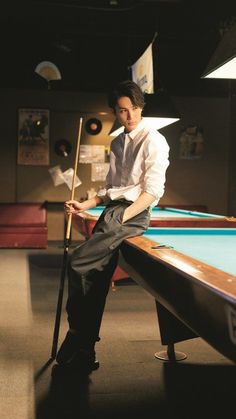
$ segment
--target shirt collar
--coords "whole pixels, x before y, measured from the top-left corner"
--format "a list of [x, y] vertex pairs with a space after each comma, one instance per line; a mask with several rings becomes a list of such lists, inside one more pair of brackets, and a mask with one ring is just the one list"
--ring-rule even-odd
[[[145, 124], [145, 122], [143, 118], [141, 120], [135, 129], [128, 133], [127, 134], [130, 139], [134, 140], [134, 139], [139, 132], [144, 128]], [[125, 137], [125, 132], [124, 135]]]

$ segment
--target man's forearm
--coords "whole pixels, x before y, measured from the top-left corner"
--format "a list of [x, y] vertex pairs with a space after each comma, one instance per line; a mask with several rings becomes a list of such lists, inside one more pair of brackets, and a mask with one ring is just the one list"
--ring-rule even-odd
[[85, 211], [91, 208], [93, 208], [102, 203], [102, 199], [98, 196], [97, 195], [83, 202], [83, 210]]
[[139, 197], [139, 198], [128, 207], [126, 209], [124, 212], [123, 218], [123, 222], [124, 222], [130, 219], [136, 215], [140, 213], [149, 207], [156, 199], [154, 196], [146, 192], [143, 192]]

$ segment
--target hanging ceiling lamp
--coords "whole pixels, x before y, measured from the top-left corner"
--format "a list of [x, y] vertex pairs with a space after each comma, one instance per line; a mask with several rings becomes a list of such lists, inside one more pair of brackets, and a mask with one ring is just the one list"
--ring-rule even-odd
[[[142, 114], [144, 119], [148, 121], [149, 125], [151, 125], [154, 129], [158, 130], [176, 122], [180, 119], [180, 116], [176, 110], [169, 96], [164, 89], [160, 89], [154, 94], [144, 94], [145, 106]], [[109, 133], [110, 136], [116, 136], [123, 131], [123, 127], [116, 119]]]
[[180, 116], [166, 91], [164, 89], [160, 89], [154, 94], [145, 94], [145, 106], [143, 112], [143, 117], [156, 129], [160, 129], [173, 123], [178, 121], [180, 118]]
[[221, 40], [211, 58], [203, 74], [202, 78], [230, 79], [236, 79], [236, 23], [231, 28], [227, 30], [227, 31]]

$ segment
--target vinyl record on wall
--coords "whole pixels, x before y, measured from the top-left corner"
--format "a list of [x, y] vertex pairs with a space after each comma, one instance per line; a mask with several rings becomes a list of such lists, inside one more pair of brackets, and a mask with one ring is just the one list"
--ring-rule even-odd
[[72, 149], [72, 147], [69, 141], [65, 139], [60, 139], [55, 142], [54, 151], [55, 149], [56, 154], [62, 157], [68, 157]]
[[96, 118], [92, 118], [88, 120], [87, 119], [85, 126], [85, 128], [88, 134], [95, 135], [99, 134], [101, 132], [102, 128], [102, 124], [100, 120]]

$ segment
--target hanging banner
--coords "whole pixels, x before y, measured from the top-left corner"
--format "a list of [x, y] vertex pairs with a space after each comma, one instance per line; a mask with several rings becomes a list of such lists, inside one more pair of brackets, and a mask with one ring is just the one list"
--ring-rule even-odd
[[[72, 168], [67, 169], [65, 172], [62, 172], [60, 166], [58, 165], [49, 169], [49, 172], [52, 178], [54, 185], [55, 186], [62, 185], [60, 184], [66, 183], [70, 190], [72, 189], [72, 186], [74, 174], [74, 169]], [[75, 185], [74, 183], [75, 188], [81, 184], [82, 184], [81, 180], [79, 179], [77, 175], [75, 177]]]
[[132, 79], [141, 89], [144, 93], [148, 93], [149, 94], [154, 93], [153, 69], [152, 44], [152, 42], [139, 59], [131, 66], [132, 72]]

